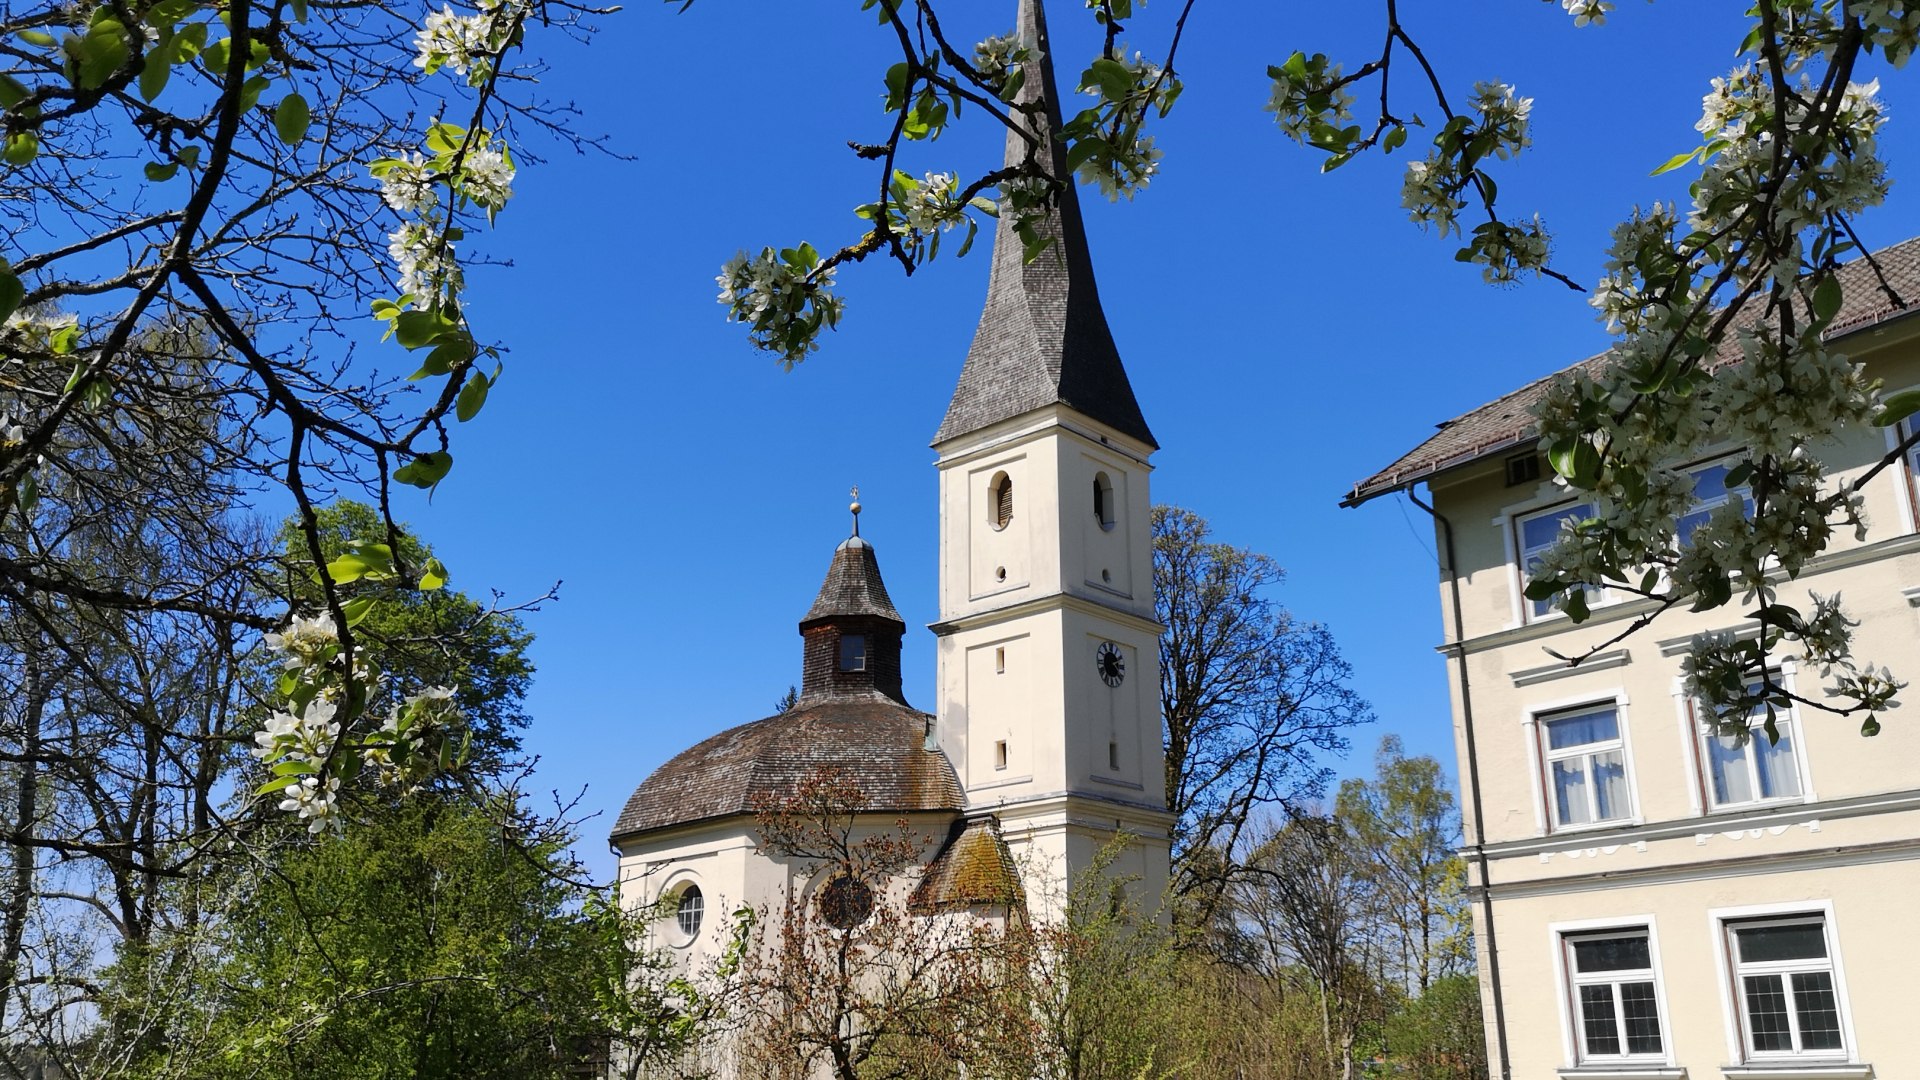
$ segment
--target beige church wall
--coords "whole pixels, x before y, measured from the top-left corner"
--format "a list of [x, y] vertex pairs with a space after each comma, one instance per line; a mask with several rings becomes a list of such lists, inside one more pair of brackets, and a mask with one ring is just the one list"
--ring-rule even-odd
[[[987, 808], [1042, 792], [1059, 791], [1066, 783], [1064, 733], [1057, 718], [1064, 695], [1058, 666], [1044, 659], [1060, 654], [1060, 621], [1038, 615], [1008, 623], [996, 623], [943, 635], [936, 644], [940, 701], [938, 738], [968, 795], [970, 807]], [[1006, 743], [1006, 766], [998, 767], [997, 743]]]
[[1726, 954], [1724, 921], [1730, 918], [1825, 914], [1844, 1026], [1851, 1027], [1845, 1060], [1870, 1064], [1876, 1077], [1920, 1076], [1920, 1040], [1914, 1037], [1910, 1000], [1916, 951], [1910, 927], [1912, 897], [1920, 892], [1920, 862], [1908, 859], [1851, 866], [1843, 861], [1813, 869], [1706, 876], [1659, 884], [1620, 884], [1583, 893], [1557, 892], [1495, 902], [1508, 1038], [1514, 1077], [1547, 1077], [1574, 1064], [1573, 1008], [1564, 968], [1563, 934], [1570, 931], [1650, 928], [1666, 1052], [1666, 1066], [1684, 1068], [1690, 1080], [1721, 1077], [1723, 1065], [1740, 1063], [1745, 1055], [1739, 1039], [1733, 977]]
[[[1069, 433], [1058, 456], [1059, 478], [1067, 527], [1061, 534], [1064, 591], [1100, 604], [1113, 606], [1144, 619], [1154, 618], [1151, 571], [1150, 465], [1112, 445], [1102, 445], [1090, 438]], [[1109, 511], [1110, 526], [1094, 513], [1095, 479], [1104, 476], [1110, 485], [1113, 505]]]

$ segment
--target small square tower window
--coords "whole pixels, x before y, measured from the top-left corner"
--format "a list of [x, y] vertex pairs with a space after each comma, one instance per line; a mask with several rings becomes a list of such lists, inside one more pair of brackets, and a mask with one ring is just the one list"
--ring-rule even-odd
[[850, 634], [841, 636], [839, 655], [839, 670], [844, 671], [863, 671], [867, 669], [867, 640], [865, 635]]

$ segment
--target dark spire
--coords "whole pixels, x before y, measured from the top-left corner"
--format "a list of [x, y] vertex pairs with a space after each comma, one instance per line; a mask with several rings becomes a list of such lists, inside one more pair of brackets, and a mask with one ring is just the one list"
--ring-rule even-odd
[[[1031, 122], [1047, 124], [1040, 162], [1065, 185], [1037, 228], [1054, 239], [1031, 264], [1023, 261], [1023, 246], [1004, 210], [996, 228], [987, 301], [949, 409], [933, 441], [937, 444], [1039, 408], [1061, 403], [1126, 435], [1157, 446], [1139, 408], [1099, 302], [1073, 177], [1066, 167], [1066, 150], [1056, 133], [1064, 124], [1041, 0], [1020, 0], [1016, 33], [1035, 53], [1018, 96], [1021, 102], [1044, 101], [1044, 110]], [[1008, 131], [1005, 162], [1010, 166], [1025, 162], [1030, 142], [1018, 132]]]
[[804, 641], [801, 698], [881, 696], [904, 703], [900, 659], [905, 624], [893, 605], [882, 580], [873, 546], [856, 535], [839, 544], [817, 597], [798, 626]]

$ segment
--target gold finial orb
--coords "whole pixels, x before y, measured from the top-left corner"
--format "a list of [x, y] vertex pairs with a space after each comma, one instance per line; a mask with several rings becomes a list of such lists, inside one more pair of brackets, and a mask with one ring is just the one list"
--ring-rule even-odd
[[853, 517], [853, 535], [859, 536], [859, 525], [858, 518], [862, 508], [859, 498], [859, 487], [855, 485], [849, 490], [852, 501], [848, 507]]

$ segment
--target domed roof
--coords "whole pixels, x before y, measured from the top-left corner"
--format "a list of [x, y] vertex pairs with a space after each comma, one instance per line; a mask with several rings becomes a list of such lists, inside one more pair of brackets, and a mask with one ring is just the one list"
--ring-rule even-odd
[[867, 796], [872, 812], [960, 811], [964, 801], [958, 778], [944, 753], [927, 747], [927, 736], [932, 717], [876, 692], [862, 697], [838, 696], [722, 732], [679, 754], [655, 771], [634, 791], [611, 832], [615, 842], [639, 833], [716, 818], [753, 813], [756, 797], [790, 795], [815, 769], [836, 769], [852, 779]]

